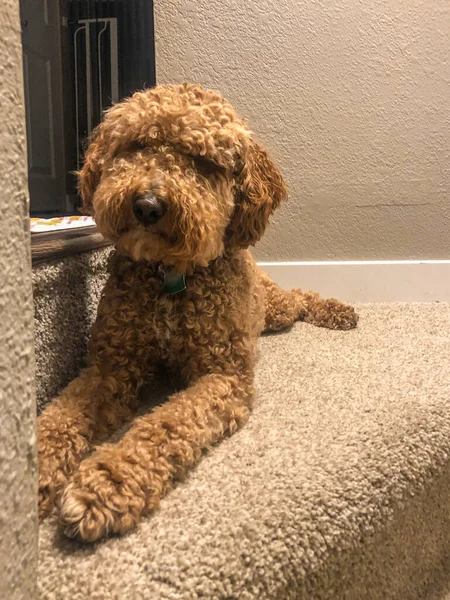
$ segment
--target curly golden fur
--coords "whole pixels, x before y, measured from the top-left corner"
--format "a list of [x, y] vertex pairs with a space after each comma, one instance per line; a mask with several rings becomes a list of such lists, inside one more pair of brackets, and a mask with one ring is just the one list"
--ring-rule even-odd
[[[199, 460], [204, 450], [245, 423], [251, 410], [258, 335], [264, 330], [280, 330], [300, 319], [324, 327], [349, 330], [358, 322], [353, 309], [334, 300], [322, 300], [317, 294], [282, 290], [257, 268], [246, 247], [260, 240], [273, 210], [287, 197], [282, 175], [231, 106], [220, 94], [192, 84], [160, 86], [137, 94], [110, 109], [94, 133], [78, 181], [85, 209], [93, 215], [102, 233], [113, 241], [117, 249], [110, 260], [110, 276], [101, 300], [91, 336], [88, 365], [43, 412], [39, 419], [40, 513], [42, 518], [58, 507], [60, 522], [67, 534], [91, 543], [108, 534], [123, 534], [135, 525], [141, 516], [155, 508], [170, 486]], [[187, 387], [147, 415], [135, 419], [127, 432], [117, 444], [104, 443], [108, 436], [135, 415], [140, 387], [152, 379], [160, 367], [182, 375]], [[135, 201], [149, 193], [167, 208], [157, 223], [141, 223], [133, 209]], [[186, 273], [186, 290], [173, 295], [164, 293], [159, 265], [171, 266], [175, 273]]]

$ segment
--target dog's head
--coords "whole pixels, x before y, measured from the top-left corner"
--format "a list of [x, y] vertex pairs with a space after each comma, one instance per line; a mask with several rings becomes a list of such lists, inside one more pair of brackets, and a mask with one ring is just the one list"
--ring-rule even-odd
[[207, 265], [209, 261], [221, 255], [227, 247], [248, 247], [261, 238], [270, 215], [287, 193], [283, 178], [264, 150], [254, 141], [246, 125], [219, 93], [206, 90], [198, 85], [185, 84], [161, 86], [135, 94], [130, 98], [112, 107], [93, 134], [83, 167], [79, 173], [79, 188], [85, 211], [93, 215], [100, 231], [116, 243], [117, 249], [136, 260], [147, 259], [173, 265], [179, 270], [189, 269], [196, 265]]

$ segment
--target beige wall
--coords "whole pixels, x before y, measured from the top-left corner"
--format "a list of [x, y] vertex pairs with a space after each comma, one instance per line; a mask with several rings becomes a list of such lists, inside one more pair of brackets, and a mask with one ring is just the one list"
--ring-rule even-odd
[[249, 117], [254, 129], [279, 161], [289, 184], [291, 202], [280, 212], [255, 253], [262, 260], [450, 259], [450, 13], [448, 0], [322, 0], [232, 0], [155, 0], [156, 24], [157, 72], [159, 82], [193, 80], [221, 89], [243, 114]]
[[0, 247], [0, 506], [0, 599], [11, 600], [33, 599], [37, 597], [35, 585], [36, 577], [37, 542], [35, 426], [33, 324], [33, 309], [31, 291], [31, 272], [28, 234], [24, 229], [28, 214], [25, 137], [19, 10], [17, 0], [2, 0], [0, 27], [0, 147], [0, 206], [1, 224]]

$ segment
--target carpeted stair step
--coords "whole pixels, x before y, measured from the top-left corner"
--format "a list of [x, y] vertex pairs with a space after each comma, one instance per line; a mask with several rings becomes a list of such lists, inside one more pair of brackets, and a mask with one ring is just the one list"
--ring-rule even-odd
[[95, 318], [101, 293], [107, 278], [106, 270], [111, 248], [104, 248], [78, 254], [63, 259], [39, 264], [33, 267], [33, 290], [35, 314], [36, 395], [39, 411], [43, 408], [44, 404], [72, 379], [77, 375], [86, 355], [89, 330]]
[[257, 401], [249, 424], [237, 434], [213, 448], [185, 482], [179, 484], [163, 501], [159, 512], [144, 520], [132, 534], [86, 547], [60, 537], [50, 521], [41, 526], [40, 557], [40, 587], [42, 599], [145, 600], [266, 600], [282, 599], [335, 600], [410, 600], [439, 598], [438, 585], [448, 571], [450, 546], [450, 306], [445, 304], [411, 305], [370, 305], [358, 307], [361, 317], [357, 331], [334, 332], [299, 323], [290, 332], [263, 337], [257, 376]]

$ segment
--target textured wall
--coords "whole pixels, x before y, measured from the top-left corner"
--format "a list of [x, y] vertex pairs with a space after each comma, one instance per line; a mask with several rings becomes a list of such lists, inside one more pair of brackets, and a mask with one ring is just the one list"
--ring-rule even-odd
[[2, 0], [0, 27], [0, 156], [0, 213], [1, 217], [0, 260], [0, 456], [0, 598], [10, 600], [35, 599], [36, 595], [35, 583], [36, 575], [37, 541], [35, 426], [33, 323], [29, 237], [24, 227], [28, 212], [26, 171], [26, 161], [20, 29], [18, 0]]
[[311, 260], [450, 258], [450, 208], [449, 195], [450, 123], [450, 12], [447, 0], [337, 0], [333, 1], [273, 0], [155, 0], [158, 82], [193, 80], [221, 89], [245, 116], [282, 166], [290, 188], [290, 203], [276, 216], [275, 223], [257, 249], [257, 257], [264, 260]]

